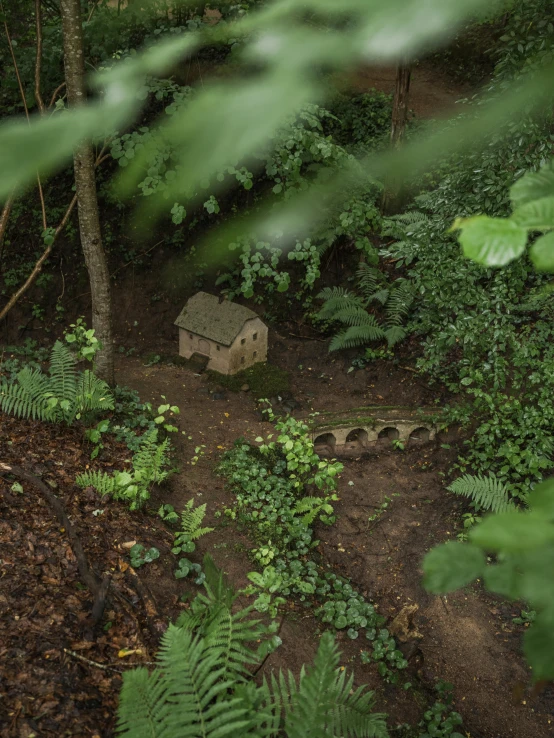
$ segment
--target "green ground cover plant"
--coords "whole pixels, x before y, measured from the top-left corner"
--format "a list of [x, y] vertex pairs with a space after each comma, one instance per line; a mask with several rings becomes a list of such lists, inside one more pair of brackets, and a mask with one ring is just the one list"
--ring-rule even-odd
[[130, 469], [123, 471], [116, 471], [110, 474], [100, 470], [90, 470], [78, 475], [75, 481], [81, 487], [93, 487], [103, 496], [110, 496], [117, 500], [122, 500], [128, 503], [131, 510], [140, 509], [150, 497], [150, 492], [153, 485], [162, 483], [168, 476], [169, 472], [166, 468], [169, 463], [169, 438], [159, 444], [157, 430], [151, 430], [143, 435], [138, 449], [133, 456]]
[[337, 476], [343, 468], [341, 463], [320, 459], [315, 452], [307, 424], [291, 417], [277, 418], [270, 409], [268, 413], [275, 425], [275, 431], [264, 438], [258, 437], [254, 446], [239, 438], [232, 450], [224, 454], [218, 470], [236, 496], [236, 506], [225, 510], [225, 514], [246, 528], [256, 545], [251, 554], [261, 569], [261, 574], [255, 574], [250, 592], [258, 595], [256, 601], [262, 612], [274, 611], [284, 598], [293, 596], [314, 609], [314, 613], [321, 621], [347, 633], [349, 638], [356, 639], [362, 634], [374, 646], [369, 658], [379, 663], [379, 672], [389, 681], [395, 682], [399, 680], [398, 670], [406, 669], [407, 663], [394, 640], [382, 626], [385, 620], [347, 579], [327, 570], [315, 549], [319, 542], [315, 537], [314, 524], [317, 519], [326, 526], [333, 523], [332, 503], [336, 496]]
[[208, 557], [205, 561], [206, 577], [206, 594], [197, 596], [191, 605], [191, 610], [182, 614], [175, 625], [171, 625], [163, 637], [157, 667], [150, 673], [143, 667], [126, 672], [120, 698], [119, 731], [122, 735], [183, 736], [203, 736], [210, 738], [241, 735], [256, 738], [285, 735], [290, 737], [351, 736], [387, 738], [385, 715], [373, 712], [374, 695], [364, 687], [353, 688], [353, 675], [339, 669], [339, 653], [331, 634], [323, 634], [313, 665], [303, 668], [298, 679], [290, 672], [275, 674], [256, 685], [247, 667], [259, 664], [264, 655], [279, 646], [274, 625], [267, 626], [252, 618], [252, 608], [231, 609], [236, 597]]

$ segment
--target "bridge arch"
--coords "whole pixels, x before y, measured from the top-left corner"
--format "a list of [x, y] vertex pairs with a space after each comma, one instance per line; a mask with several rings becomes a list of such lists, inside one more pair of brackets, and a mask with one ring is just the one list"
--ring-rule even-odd
[[350, 430], [347, 436], [344, 443], [353, 445], [364, 446], [368, 443], [368, 435], [367, 431], [363, 428], [355, 428]]
[[424, 426], [420, 426], [411, 431], [409, 438], [409, 442], [420, 443], [425, 443], [429, 441], [431, 437], [431, 433], [430, 429]]
[[318, 435], [314, 440], [314, 446], [328, 446], [332, 449], [334, 449], [336, 445], [336, 439], [335, 434], [328, 432]]
[[378, 433], [378, 441], [383, 443], [392, 441], [400, 438], [400, 433], [397, 427], [392, 425], [388, 425], [381, 428]]

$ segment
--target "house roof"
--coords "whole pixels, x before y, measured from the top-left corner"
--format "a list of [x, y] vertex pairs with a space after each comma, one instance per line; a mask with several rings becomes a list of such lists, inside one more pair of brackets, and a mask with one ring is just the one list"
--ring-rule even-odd
[[204, 292], [199, 292], [188, 300], [182, 311], [175, 321], [175, 325], [185, 330], [226, 346], [231, 345], [247, 321], [258, 317], [255, 312], [245, 307], [227, 300], [219, 301], [218, 297]]

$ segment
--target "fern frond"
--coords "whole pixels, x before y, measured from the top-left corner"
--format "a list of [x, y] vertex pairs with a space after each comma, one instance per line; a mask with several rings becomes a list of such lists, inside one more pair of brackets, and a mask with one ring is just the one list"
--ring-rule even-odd
[[131, 735], [135, 738], [161, 738], [166, 733], [164, 723], [165, 712], [164, 707], [168, 700], [169, 682], [158, 672], [153, 672], [150, 676], [146, 668], [140, 667], [124, 673], [118, 712], [118, 731], [124, 734]]
[[92, 487], [98, 491], [102, 496], [114, 494], [117, 490], [117, 482], [115, 476], [102, 471], [94, 470], [90, 470], [76, 476], [75, 482], [80, 488]]
[[337, 311], [333, 317], [333, 319], [347, 325], [354, 325], [358, 326], [363, 325], [372, 326], [377, 325], [377, 323], [374, 315], [368, 313], [363, 307], [356, 306], [354, 307], [348, 307]]
[[167, 478], [168, 472], [163, 469], [168, 463], [169, 441], [167, 437], [160, 445], [157, 441], [159, 432], [155, 429], [144, 434], [141, 438], [141, 444], [138, 450], [133, 457], [133, 469], [136, 475], [138, 474], [142, 483], [148, 487], [155, 483], [160, 483]]
[[109, 410], [114, 409], [114, 397], [107, 383], [97, 377], [89, 370], [85, 370], [78, 378], [76, 388], [76, 403], [80, 411], [85, 413]]
[[386, 288], [373, 293], [370, 297], [371, 300], [375, 300], [381, 303], [382, 306], [386, 304], [390, 294], [390, 290]]
[[475, 475], [466, 474], [453, 482], [447, 489], [455, 494], [469, 498], [475, 504], [478, 509], [499, 513], [503, 512], [514, 507], [514, 503], [510, 500], [508, 492], [504, 484], [493, 475], [486, 477], [479, 475]]
[[48, 406], [49, 378], [38, 369], [32, 370], [25, 366], [17, 375], [14, 383], [4, 380], [0, 386], [0, 407], [5, 413], [24, 418], [30, 418], [38, 420], [50, 420], [51, 411]]
[[413, 301], [413, 289], [411, 284], [407, 281], [403, 281], [399, 283], [396, 281], [394, 289], [391, 290], [386, 306], [387, 320], [388, 325], [399, 325], [408, 313]]
[[76, 391], [77, 386], [75, 365], [76, 361], [74, 356], [68, 347], [64, 345], [61, 341], [56, 341], [51, 351], [50, 366], [50, 390], [53, 394], [61, 402], [68, 402], [73, 408], [75, 405]]
[[367, 263], [363, 262], [360, 264], [356, 274], [358, 288], [366, 300], [370, 299], [372, 294], [376, 292], [378, 284], [381, 278], [381, 274], [378, 269], [370, 266]]
[[405, 338], [407, 334], [405, 329], [402, 327], [397, 325], [393, 325], [384, 331], [384, 336], [387, 341], [389, 348], [391, 348]]
[[416, 223], [430, 222], [430, 219], [428, 215], [419, 211], [409, 211], [404, 213], [396, 215], [390, 217], [390, 220], [410, 225]]
[[150, 676], [143, 667], [124, 674], [119, 710], [118, 731], [131, 738], [226, 738], [231, 735], [258, 738], [275, 738], [285, 735], [289, 738], [319, 738], [326, 736], [387, 738], [384, 716], [372, 713], [374, 695], [363, 687], [353, 690], [353, 678], [338, 670], [339, 654], [333, 638], [329, 633], [323, 634], [313, 667], [301, 670], [298, 684], [292, 672], [273, 674], [258, 687], [252, 679], [244, 680], [245, 664], [254, 663], [254, 652], [247, 649], [244, 644], [270, 632], [268, 628], [248, 619], [251, 607], [232, 615], [229, 608], [235, 596], [209, 558], [204, 560], [211, 582], [206, 595], [196, 596], [190, 610], [206, 615], [196, 619], [200, 624], [195, 635], [187, 628], [171, 626], [163, 637], [158, 659], [158, 667]]
[[346, 289], [342, 287], [338, 286], [332, 287], [325, 287], [317, 294], [316, 299], [321, 299], [325, 301], [329, 300], [334, 298], [341, 297], [352, 294]]
[[5, 412], [23, 417], [55, 422], [64, 421], [70, 425], [79, 413], [111, 409], [115, 406], [113, 397], [106, 384], [89, 371], [77, 375], [75, 358], [69, 349], [60, 341], [56, 341], [51, 351], [49, 375], [43, 374], [41, 370], [26, 367], [20, 371], [13, 382], [3, 382], [0, 388], [0, 406]]
[[333, 337], [330, 343], [329, 350], [333, 351], [361, 346], [371, 342], [380, 340], [385, 337], [385, 331], [375, 323], [359, 326], [351, 326], [346, 330], [339, 333]]
[[353, 677], [346, 678], [345, 672], [339, 672], [339, 652], [332, 636], [328, 632], [322, 636], [313, 666], [308, 671], [302, 667], [298, 687], [292, 674], [288, 673], [288, 680], [281, 674], [279, 680], [272, 678], [272, 692], [280, 697], [275, 702], [275, 709], [282, 709], [285, 716], [285, 733], [288, 738], [319, 738], [319, 736], [366, 736], [372, 738], [386, 738], [387, 734], [384, 714], [372, 714], [374, 699], [372, 692], [366, 692], [363, 686], [352, 693]]
[[207, 527], [202, 528], [201, 525], [206, 514], [207, 503], [205, 503], [194, 508], [194, 498], [191, 498], [186, 504], [181, 516], [181, 528], [182, 532], [189, 536], [191, 540], [196, 540], [208, 533], [212, 532], [215, 528]]
[[215, 566], [211, 557], [206, 555], [203, 562], [206, 575], [206, 595], [198, 595], [196, 602], [196, 607], [181, 614], [175, 625], [188, 631], [196, 630], [205, 640], [206, 648], [216, 649], [220, 654], [226, 678], [230, 675], [241, 680], [246, 672], [246, 665], [259, 663], [259, 656], [246, 644], [257, 644], [267, 632], [267, 627], [258, 620], [251, 618], [253, 607], [248, 607], [233, 613], [231, 608], [237, 596], [222, 574]]
[[365, 307], [362, 299], [351, 292], [342, 288], [335, 287], [333, 288], [326, 288], [319, 293], [318, 298], [326, 300], [325, 301], [316, 317], [321, 319], [334, 320], [337, 312], [347, 310], [352, 310]]
[[366, 690], [364, 685], [353, 691], [353, 684], [354, 678], [352, 673], [347, 679], [346, 672], [342, 671], [336, 681], [334, 698], [335, 708], [332, 716], [331, 729], [331, 734], [345, 736], [367, 736], [367, 738], [388, 738], [389, 734], [386, 725], [386, 715], [382, 713], [372, 713], [375, 701], [373, 692]]
[[180, 628], [170, 625], [163, 637], [158, 657], [160, 667], [148, 676], [140, 669], [138, 677], [131, 676], [134, 672], [125, 674], [120, 702], [118, 732], [134, 737], [145, 736], [160, 738], [174, 736], [181, 738], [223, 738], [229, 736], [245, 734], [250, 722], [242, 700], [229, 694], [234, 682], [225, 679], [220, 653], [214, 649], [206, 647], [205, 641]]
[[204, 635], [207, 648], [215, 649], [220, 655], [225, 677], [240, 679], [247, 673], [246, 665], [258, 664], [259, 659], [255, 651], [248, 647], [247, 644], [257, 642], [266, 631], [266, 627], [260, 626], [260, 621], [249, 618], [253, 608], [247, 608], [233, 614], [225, 605], [221, 605], [201, 627], [199, 632]]

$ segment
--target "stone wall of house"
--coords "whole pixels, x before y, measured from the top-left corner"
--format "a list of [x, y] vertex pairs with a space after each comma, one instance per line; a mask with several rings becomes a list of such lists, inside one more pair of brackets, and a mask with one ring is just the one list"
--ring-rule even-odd
[[232, 374], [247, 368], [258, 362], [265, 362], [267, 359], [268, 335], [268, 327], [258, 318], [254, 318], [246, 322], [241, 331], [230, 348], [229, 353], [229, 368], [227, 373]]
[[179, 355], [188, 359], [195, 353], [211, 357], [207, 368], [224, 374], [233, 374], [249, 367], [258, 362], [265, 362], [267, 358], [268, 329], [258, 317], [247, 321], [231, 347], [224, 346], [180, 328], [179, 333]]
[[196, 353], [212, 357], [217, 353], [224, 357], [225, 366], [228, 362], [228, 347], [221, 346], [213, 341], [203, 338], [182, 328], [179, 328], [179, 355], [187, 359]]

